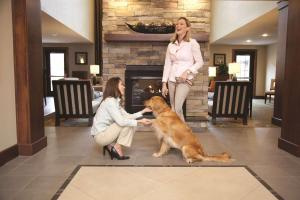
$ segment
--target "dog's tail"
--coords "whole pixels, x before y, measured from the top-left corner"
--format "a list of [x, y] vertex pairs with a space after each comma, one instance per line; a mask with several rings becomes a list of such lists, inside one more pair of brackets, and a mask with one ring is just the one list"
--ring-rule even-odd
[[197, 156], [199, 160], [208, 161], [213, 161], [226, 162], [234, 160], [230, 158], [232, 157], [228, 154], [229, 153], [224, 152], [218, 155], [206, 155], [198, 154], [198, 156]]

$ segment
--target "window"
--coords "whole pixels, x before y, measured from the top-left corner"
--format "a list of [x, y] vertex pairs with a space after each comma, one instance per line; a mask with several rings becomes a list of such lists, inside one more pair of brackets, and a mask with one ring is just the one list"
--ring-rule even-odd
[[53, 91], [52, 81], [64, 78], [65, 72], [64, 73], [65, 68], [65, 64], [64, 62], [65, 58], [65, 54], [63, 53], [52, 53], [51, 51], [50, 56], [50, 77], [51, 87], [51, 91]]
[[238, 73], [236, 74], [237, 78], [237, 80], [244, 80], [249, 81], [250, 79], [250, 55], [237, 55], [236, 58], [236, 62], [239, 63], [241, 68], [240, 69], [240, 73]]

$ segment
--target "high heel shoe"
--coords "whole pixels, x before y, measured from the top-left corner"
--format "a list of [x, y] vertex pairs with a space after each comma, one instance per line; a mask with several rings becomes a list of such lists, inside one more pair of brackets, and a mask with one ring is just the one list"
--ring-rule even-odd
[[121, 156], [120, 156], [116, 149], [113, 147], [112, 146], [110, 153], [112, 161], [115, 157], [117, 160], [126, 160], [130, 158], [129, 156], [123, 156], [125, 155]]
[[108, 147], [108, 145], [104, 145], [106, 146], [103, 146], [103, 156], [105, 156], [105, 155], [106, 150], [109, 154], [111, 158], [112, 157], [111, 152]]

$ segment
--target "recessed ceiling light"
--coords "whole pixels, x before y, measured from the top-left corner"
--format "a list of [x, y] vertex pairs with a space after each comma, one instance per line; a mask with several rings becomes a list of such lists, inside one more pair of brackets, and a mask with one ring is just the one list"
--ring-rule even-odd
[[268, 37], [270, 35], [266, 33], [265, 33], [261, 35], [263, 36], [261, 37]]
[[248, 43], [251, 43], [253, 41], [249, 39], [245, 41]]

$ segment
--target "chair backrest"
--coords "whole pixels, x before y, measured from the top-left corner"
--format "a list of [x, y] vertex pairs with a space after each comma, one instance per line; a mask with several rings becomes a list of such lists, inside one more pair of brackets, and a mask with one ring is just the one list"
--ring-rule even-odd
[[213, 102], [212, 114], [215, 116], [233, 117], [236, 116], [247, 116], [248, 114], [249, 102], [250, 95], [251, 83], [247, 81], [216, 81], [214, 97]]
[[276, 84], [275, 79], [271, 79], [270, 91], [271, 90], [275, 90], [275, 82]]
[[54, 97], [56, 114], [65, 117], [80, 117], [78, 116], [87, 117], [93, 115], [92, 104], [91, 84], [90, 80], [65, 80], [56, 80], [52, 81], [53, 85]]

